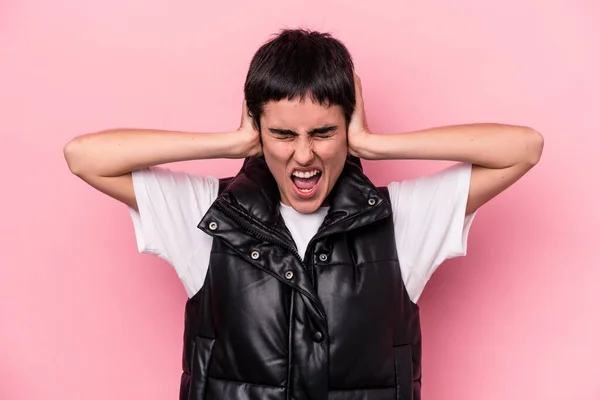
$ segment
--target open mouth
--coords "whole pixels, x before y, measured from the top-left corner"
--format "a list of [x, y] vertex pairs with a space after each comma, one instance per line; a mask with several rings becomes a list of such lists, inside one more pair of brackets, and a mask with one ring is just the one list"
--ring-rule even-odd
[[306, 171], [294, 171], [291, 176], [292, 181], [295, 187], [299, 193], [302, 197], [309, 196], [315, 192], [319, 182], [322, 172], [317, 169]]

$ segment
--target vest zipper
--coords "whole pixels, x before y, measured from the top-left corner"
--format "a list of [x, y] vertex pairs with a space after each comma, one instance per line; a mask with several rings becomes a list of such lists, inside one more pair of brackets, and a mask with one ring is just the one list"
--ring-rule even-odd
[[[311, 282], [313, 285], [313, 287], [315, 283], [314, 268], [314, 249], [311, 248], [309, 253], [310, 257], [310, 262], [306, 264], [307, 266], [308, 271], [311, 278]], [[313, 246], [311, 244], [311, 247], [315, 247]]]
[[[301, 266], [306, 267], [296, 248], [283, 241], [275, 239], [274, 236], [267, 235], [254, 227], [247, 219], [235, 212], [227, 203], [217, 201], [213, 204], [222, 212], [237, 223], [240, 227], [256, 237], [263, 240], [280, 246], [283, 248], [288, 250], [293, 253], [298, 260]], [[325, 311], [316, 297], [312, 296], [309, 292], [304, 289], [300, 288], [300, 291], [307, 295], [314, 302], [320, 312], [322, 317], [325, 316]], [[271, 272], [272, 275], [277, 276]]]

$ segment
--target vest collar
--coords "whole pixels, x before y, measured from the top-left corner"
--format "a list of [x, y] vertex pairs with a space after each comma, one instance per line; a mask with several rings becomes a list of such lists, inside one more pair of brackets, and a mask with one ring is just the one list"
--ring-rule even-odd
[[[252, 264], [270, 274], [283, 283], [303, 292], [311, 301], [312, 313], [324, 319], [325, 313], [312, 282], [312, 276], [308, 269], [300, 267], [302, 257], [298, 254], [296, 245], [280, 214], [280, 197], [278, 187], [263, 158], [246, 159], [239, 174], [229, 182], [197, 226], [209, 235], [222, 239], [235, 251]], [[364, 175], [360, 166], [348, 160], [330, 195], [328, 213], [318, 231], [308, 245], [309, 249], [314, 241], [329, 235], [346, 232], [378, 221], [391, 215], [391, 208], [388, 200]], [[264, 246], [265, 242], [287, 249], [294, 253], [300, 264], [296, 265], [277, 262], [268, 257], [255, 258], [253, 248]], [[284, 277], [284, 268], [295, 268], [295, 278], [293, 282]]]
[[[262, 157], [252, 157], [245, 160], [241, 170], [224, 189], [211, 208], [216, 207], [221, 210], [225, 209], [231, 213], [267, 234], [277, 235], [293, 244], [291, 236], [285, 226], [280, 214], [280, 193], [275, 180]], [[388, 201], [364, 174], [359, 160], [354, 158], [348, 158], [342, 172], [329, 197], [329, 211], [317, 234], [319, 236], [350, 230], [373, 222], [391, 215], [391, 208]], [[207, 214], [213, 214], [209, 209]], [[202, 228], [202, 221], [198, 226]]]

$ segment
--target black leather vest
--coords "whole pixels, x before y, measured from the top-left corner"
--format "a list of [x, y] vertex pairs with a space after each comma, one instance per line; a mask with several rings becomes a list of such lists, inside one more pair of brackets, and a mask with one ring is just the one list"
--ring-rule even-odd
[[421, 338], [418, 306], [410, 300], [402, 280], [395, 243], [392, 213], [386, 189], [377, 189], [366, 177], [359, 166], [348, 161], [329, 198], [330, 209], [318, 232], [309, 244], [303, 262], [297, 252], [294, 242], [279, 213], [279, 193], [274, 180], [262, 158], [246, 159], [242, 169], [236, 177], [221, 181], [223, 190], [197, 227], [214, 238], [209, 267], [203, 287], [186, 305], [183, 368], [180, 398], [198, 400], [419, 400], [421, 383]]

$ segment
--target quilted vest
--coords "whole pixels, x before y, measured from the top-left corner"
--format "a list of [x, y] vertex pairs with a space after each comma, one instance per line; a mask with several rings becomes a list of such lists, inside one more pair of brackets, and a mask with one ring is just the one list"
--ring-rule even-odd
[[279, 192], [275, 181], [262, 158], [248, 158], [237, 176], [221, 181], [221, 192], [197, 227], [213, 237], [209, 266], [203, 288], [186, 303], [183, 364], [180, 399], [207, 400], [419, 400], [421, 385], [421, 336], [418, 306], [410, 300], [402, 279], [395, 242], [392, 213], [386, 188], [376, 188], [363, 173], [360, 165], [348, 160], [329, 198], [329, 212], [302, 259], [279, 213]]

